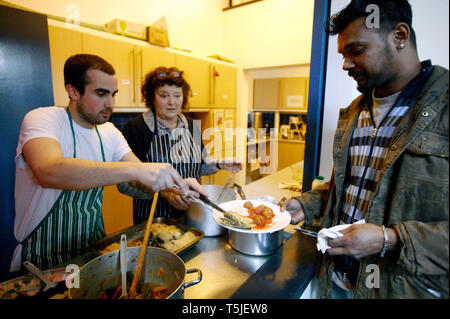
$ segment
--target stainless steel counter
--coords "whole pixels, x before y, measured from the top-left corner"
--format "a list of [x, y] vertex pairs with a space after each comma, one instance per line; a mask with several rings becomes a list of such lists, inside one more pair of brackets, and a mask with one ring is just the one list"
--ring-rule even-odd
[[[186, 264], [187, 269], [195, 268], [199, 268], [202, 272], [203, 277], [200, 283], [186, 289], [184, 296], [187, 299], [225, 299], [229, 298], [243, 285], [245, 281], [259, 269], [272, 256], [252, 256], [241, 253], [233, 249], [227, 242], [227, 234], [215, 237], [204, 237], [191, 249], [181, 255], [180, 256]], [[196, 275], [192, 275], [192, 280], [187, 274], [186, 281], [194, 280]], [[285, 232], [285, 240], [292, 235], [287, 232]]]

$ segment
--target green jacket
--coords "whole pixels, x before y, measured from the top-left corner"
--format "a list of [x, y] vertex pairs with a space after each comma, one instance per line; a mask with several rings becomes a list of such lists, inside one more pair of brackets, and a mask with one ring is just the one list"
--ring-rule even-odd
[[[393, 138], [382, 167], [382, 177], [370, 201], [365, 220], [369, 223], [395, 228], [403, 245], [399, 253], [389, 252], [381, 259], [378, 254], [362, 258], [354, 298], [434, 298], [427, 288], [440, 292], [440, 297], [449, 298], [449, 113], [449, 75], [448, 70], [435, 65], [431, 74], [411, 109], [405, 116]], [[341, 110], [334, 139], [333, 152], [334, 167], [331, 180], [320, 190], [312, 190], [297, 198], [301, 203], [306, 214], [305, 225], [312, 225], [313, 219], [321, 219], [322, 227], [330, 227], [338, 224], [336, 213], [340, 211], [347, 165], [349, 144], [361, 109], [360, 102], [364, 96], [360, 96], [347, 108]], [[318, 278], [320, 298], [331, 298], [333, 262], [331, 255], [318, 253]], [[373, 268], [366, 266], [376, 264], [379, 268], [379, 288], [369, 288], [374, 278]]]

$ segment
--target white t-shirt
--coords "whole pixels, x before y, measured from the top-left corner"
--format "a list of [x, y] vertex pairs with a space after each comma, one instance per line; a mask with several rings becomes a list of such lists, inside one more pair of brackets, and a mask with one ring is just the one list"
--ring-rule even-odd
[[[74, 143], [69, 118], [65, 109], [60, 107], [42, 107], [30, 111], [25, 117], [22, 124], [15, 158], [16, 168], [15, 199], [15, 212], [14, 233], [17, 240], [21, 242], [38, 226], [50, 210], [63, 190], [58, 189], [46, 188], [39, 185], [31, 170], [23, 158], [22, 149], [26, 142], [34, 138], [43, 137], [52, 138], [59, 142], [64, 157], [72, 159], [74, 152]], [[102, 142], [106, 162], [118, 161], [131, 150], [121, 132], [112, 124], [108, 122], [97, 126]], [[103, 161], [99, 139], [95, 129], [85, 129], [73, 121], [76, 143], [76, 157], [94, 161]], [[17, 245], [10, 271], [15, 271], [20, 264], [21, 245]]]
[[372, 109], [375, 122], [375, 125], [378, 127], [381, 122], [387, 114], [396, 101], [401, 92], [401, 91], [386, 97], [380, 98], [375, 97], [375, 90], [373, 90], [372, 95], [373, 100], [373, 104]]

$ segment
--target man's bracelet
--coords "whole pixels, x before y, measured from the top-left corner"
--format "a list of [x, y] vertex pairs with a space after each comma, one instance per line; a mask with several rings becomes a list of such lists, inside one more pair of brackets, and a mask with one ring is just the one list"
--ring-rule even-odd
[[387, 252], [388, 242], [388, 235], [384, 225], [381, 226], [383, 232], [384, 238], [384, 245], [382, 250], [380, 254], [381, 259], [382, 258], [384, 257], [386, 252]]

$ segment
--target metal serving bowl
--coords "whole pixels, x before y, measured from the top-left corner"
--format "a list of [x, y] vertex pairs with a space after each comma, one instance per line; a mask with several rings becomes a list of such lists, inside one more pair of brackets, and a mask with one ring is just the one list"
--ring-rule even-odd
[[241, 232], [232, 230], [228, 230], [228, 241], [231, 246], [236, 250], [243, 253], [250, 255], [257, 256], [265, 256], [274, 253], [277, 249], [283, 245], [284, 234], [284, 230], [280, 230], [270, 233], [256, 233], [254, 234]]

